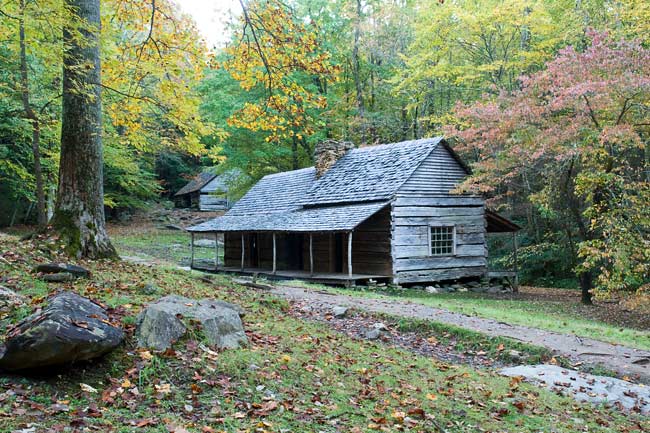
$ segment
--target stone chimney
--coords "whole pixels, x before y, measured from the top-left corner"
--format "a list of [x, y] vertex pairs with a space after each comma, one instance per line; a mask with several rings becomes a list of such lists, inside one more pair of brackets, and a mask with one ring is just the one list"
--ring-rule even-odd
[[348, 151], [354, 148], [353, 143], [344, 141], [326, 140], [317, 144], [314, 151], [314, 158], [316, 174], [316, 177], [319, 178], [324, 174]]

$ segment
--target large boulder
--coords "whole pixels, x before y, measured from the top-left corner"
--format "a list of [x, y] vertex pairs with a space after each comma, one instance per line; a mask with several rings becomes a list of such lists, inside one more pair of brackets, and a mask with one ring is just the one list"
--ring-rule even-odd
[[45, 274], [49, 274], [68, 273], [76, 277], [90, 277], [90, 271], [80, 266], [64, 263], [48, 263], [36, 266], [35, 271], [39, 273]]
[[247, 340], [240, 317], [244, 312], [239, 306], [226, 302], [206, 299], [198, 300], [175, 295], [170, 295], [162, 298], [147, 307], [138, 317], [136, 335], [138, 346], [161, 350], [165, 350], [169, 348], [187, 332], [187, 326], [183, 319], [199, 322], [202, 331], [207, 341], [211, 346], [219, 348], [236, 348], [246, 344]]
[[7, 370], [17, 370], [64, 364], [96, 358], [114, 349], [122, 342], [124, 335], [121, 329], [110, 324], [108, 316], [103, 308], [90, 300], [70, 292], [60, 292], [51, 298], [45, 308], [29, 316], [10, 331], [4, 345], [0, 350], [0, 368]]

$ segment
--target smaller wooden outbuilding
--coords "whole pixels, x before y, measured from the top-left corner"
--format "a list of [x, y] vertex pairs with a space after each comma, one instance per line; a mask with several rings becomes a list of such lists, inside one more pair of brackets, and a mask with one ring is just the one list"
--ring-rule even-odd
[[349, 143], [325, 142], [316, 148], [315, 167], [269, 175], [263, 178], [223, 216], [189, 228], [193, 241], [196, 234], [224, 237], [224, 259], [221, 263], [219, 250], [215, 255], [214, 270], [266, 275], [279, 278], [300, 278], [348, 284], [372, 280], [390, 281], [397, 284], [417, 284], [488, 276], [486, 235], [490, 232], [517, 232], [519, 226], [486, 209], [484, 197], [468, 194], [454, 194], [454, 190], [470, 170], [442, 137], [360, 148], [354, 148]]
[[174, 195], [174, 202], [177, 207], [197, 209], [203, 211], [223, 211], [227, 210], [232, 206], [233, 202], [229, 194], [230, 184], [240, 174], [235, 171], [229, 171], [219, 175], [211, 172], [206, 171], [197, 175]]

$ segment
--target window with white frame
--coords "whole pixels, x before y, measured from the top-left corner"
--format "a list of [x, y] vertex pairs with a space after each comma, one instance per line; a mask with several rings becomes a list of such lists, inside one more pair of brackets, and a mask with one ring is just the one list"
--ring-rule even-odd
[[433, 256], [442, 256], [453, 255], [455, 252], [455, 226], [430, 226], [430, 254]]

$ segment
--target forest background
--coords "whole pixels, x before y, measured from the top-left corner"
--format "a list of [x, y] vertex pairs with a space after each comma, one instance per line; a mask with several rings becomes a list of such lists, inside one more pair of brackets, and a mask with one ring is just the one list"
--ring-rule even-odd
[[[209, 168], [221, 173], [235, 168], [246, 174], [231, 188], [240, 195], [264, 175], [311, 165], [314, 145], [327, 138], [346, 140], [364, 146], [445, 134], [475, 172], [463, 188], [486, 194], [490, 206], [521, 224], [519, 259], [523, 283], [571, 287], [595, 285], [604, 297], [622, 291], [647, 291], [650, 278], [650, 152], [647, 147], [650, 131], [650, 4], [642, 0], [483, 0], [479, 1], [373, 0], [255, 0], [242, 3], [244, 13], [232, 18], [230, 42], [217, 50], [206, 45], [193, 22], [170, 0], [103, 0], [101, 42], [105, 204], [109, 218], [121, 218], [166, 199], [197, 173]], [[45, 220], [55, 196], [60, 151], [64, 8], [60, 0], [9, 0], [0, 5], [0, 226]], [[507, 265], [514, 257], [497, 242], [492, 250], [494, 264]]]

